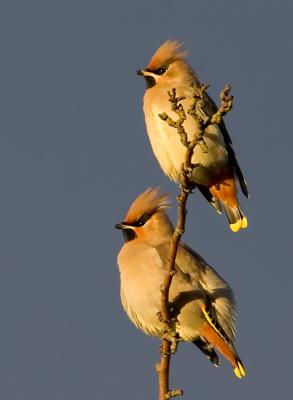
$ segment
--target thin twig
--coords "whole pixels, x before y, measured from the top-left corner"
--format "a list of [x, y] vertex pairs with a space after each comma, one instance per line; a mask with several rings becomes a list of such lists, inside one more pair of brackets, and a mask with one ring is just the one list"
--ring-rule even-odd
[[167, 400], [184, 393], [181, 389], [169, 390], [169, 374], [171, 355], [176, 351], [177, 345], [179, 339], [176, 333], [176, 318], [173, 318], [170, 308], [169, 297], [169, 291], [173, 277], [176, 272], [175, 266], [175, 262], [178, 246], [181, 238], [185, 230], [185, 224], [187, 211], [186, 206], [187, 200], [189, 195], [195, 187], [194, 183], [190, 179], [193, 171], [199, 164], [192, 164], [192, 158], [195, 146], [200, 145], [202, 152], [207, 152], [208, 149], [203, 137], [205, 129], [211, 124], [219, 124], [223, 117], [232, 107], [232, 103], [233, 97], [229, 95], [231, 87], [227, 84], [220, 94], [221, 102], [221, 106], [212, 116], [208, 116], [203, 112], [207, 86], [200, 85], [192, 103], [187, 112], [194, 118], [197, 123], [197, 128], [193, 138], [189, 142], [187, 133], [182, 125], [186, 119], [186, 114], [183, 105], [179, 102], [185, 99], [184, 97], [176, 97], [176, 89], [174, 88], [168, 93], [172, 111], [178, 115], [176, 122], [165, 113], [159, 115], [168, 125], [176, 129], [180, 137], [181, 142], [186, 148], [185, 158], [182, 167], [182, 171], [180, 183], [180, 193], [177, 198], [178, 204], [178, 214], [176, 227], [170, 243], [169, 252], [165, 264], [166, 273], [161, 288], [161, 311], [159, 316], [165, 327], [162, 339], [160, 363], [155, 366], [159, 374], [159, 400]]

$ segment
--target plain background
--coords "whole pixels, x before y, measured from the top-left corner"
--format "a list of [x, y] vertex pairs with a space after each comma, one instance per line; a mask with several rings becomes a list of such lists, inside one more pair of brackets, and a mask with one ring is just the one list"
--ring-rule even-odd
[[[152, 153], [146, 134], [141, 102], [146, 84], [134, 71], [144, 66], [157, 47], [167, 39], [181, 39], [190, 51], [189, 60], [203, 82], [211, 84], [210, 93], [216, 100], [221, 87], [231, 82], [236, 106], [226, 119], [251, 195], [250, 201], [240, 195], [240, 200], [249, 220], [249, 229], [235, 234], [229, 231], [225, 217], [218, 216], [197, 192], [190, 198], [187, 231], [184, 240], [202, 254], [233, 286], [238, 303], [237, 347], [248, 371], [247, 377], [241, 381], [235, 378], [232, 369], [223, 358], [220, 369], [215, 369], [193, 345], [180, 345], [172, 366], [172, 387], [184, 388], [186, 399], [289, 399], [292, 393], [292, 226], [292, 75], [293, 67], [292, 44], [292, 1], [237, 1], [197, 0], [181, 1], [21, 0], [1, 0], [0, 5], [0, 205], [0, 398], [4, 400], [153, 399], [157, 398], [157, 377], [153, 366], [158, 359], [159, 340], [145, 336], [131, 325], [120, 304], [116, 256], [123, 242], [120, 232], [113, 229], [114, 224], [121, 221], [130, 203], [145, 188], [158, 185], [170, 193], [174, 203], [178, 189], [162, 173]], [[169, 212], [174, 222], [177, 213], [174, 208]]]

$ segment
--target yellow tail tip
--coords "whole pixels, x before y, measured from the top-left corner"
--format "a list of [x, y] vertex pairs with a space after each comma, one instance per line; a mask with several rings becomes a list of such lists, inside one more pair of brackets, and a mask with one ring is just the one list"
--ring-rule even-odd
[[243, 365], [240, 361], [237, 361], [237, 365], [234, 368], [234, 372], [236, 376], [240, 379], [244, 377], [245, 377], [246, 373], [245, 369]]
[[236, 223], [230, 224], [230, 228], [233, 232], [237, 232], [241, 229], [242, 225], [242, 221], [240, 220], [239, 219]]
[[243, 217], [241, 221], [241, 228], [245, 229], [246, 228], [248, 227], [248, 221], [246, 217]]
[[241, 228], [244, 229], [248, 227], [248, 222], [246, 217], [244, 217], [240, 220], [239, 220], [236, 222], [232, 224], [230, 224], [230, 229], [234, 232], [238, 232]]

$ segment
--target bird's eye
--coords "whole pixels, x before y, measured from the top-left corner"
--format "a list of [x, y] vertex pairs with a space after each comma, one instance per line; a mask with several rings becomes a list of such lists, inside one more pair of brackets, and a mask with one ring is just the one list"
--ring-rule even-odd
[[160, 67], [154, 70], [153, 72], [157, 75], [162, 75], [166, 72], [166, 68], [164, 66], [160, 66]]
[[139, 227], [143, 226], [150, 218], [152, 215], [152, 213], [146, 213], [141, 216], [143, 217], [141, 217], [137, 220], [135, 224], [133, 224], [134, 226]]
[[137, 223], [137, 225], [138, 227], [143, 226], [145, 222], [143, 220], [139, 220]]

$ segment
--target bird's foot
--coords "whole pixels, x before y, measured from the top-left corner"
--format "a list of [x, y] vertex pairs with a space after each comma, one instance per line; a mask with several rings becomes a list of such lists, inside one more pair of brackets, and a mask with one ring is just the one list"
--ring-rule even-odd
[[193, 168], [187, 168], [189, 169], [184, 169], [184, 173], [185, 173], [188, 179], [186, 184], [185, 184], [183, 188], [183, 184], [181, 187], [184, 192], [188, 193], [189, 194], [194, 192], [192, 191], [196, 188], [196, 184], [194, 182], [190, 181], [190, 179], [192, 175]]
[[176, 307], [173, 302], [169, 302], [169, 308], [171, 319], [166, 321], [163, 316], [161, 311], [158, 311], [156, 314], [156, 315], [160, 322], [164, 323], [171, 324], [178, 322], [177, 319], [178, 313], [179, 315], [179, 309], [178, 311]]
[[169, 302], [169, 307], [171, 318], [171, 322], [175, 323], [178, 322], [177, 318], [178, 314], [179, 316], [180, 310], [178, 310], [176, 306], [173, 302]]

